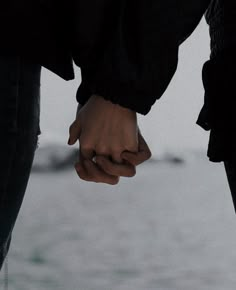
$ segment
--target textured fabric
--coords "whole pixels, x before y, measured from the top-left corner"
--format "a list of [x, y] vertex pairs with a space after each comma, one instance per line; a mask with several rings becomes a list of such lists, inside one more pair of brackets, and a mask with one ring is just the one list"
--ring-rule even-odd
[[37, 147], [38, 137], [41, 133], [39, 124], [40, 108], [40, 74], [41, 66], [29, 63], [18, 57], [0, 57], [0, 128], [1, 132], [0, 155], [0, 161], [1, 165], [0, 174], [0, 270], [7, 254], [10, 246], [12, 232], [23, 200], [25, 194], [35, 151]]
[[[190, 36], [200, 21], [210, 2], [209, 0], [192, 1], [188, 0], [175, 1], [171, 0], [159, 1], [128, 0], [126, 1], [119, 1], [119, 6], [115, 9], [114, 18], [117, 20], [112, 22], [112, 27], [105, 33], [105, 38], [102, 30], [98, 30], [97, 27], [101, 27], [100, 20], [96, 17], [97, 22], [93, 22], [94, 26], [89, 26], [90, 18], [82, 24], [90, 27], [89, 34], [94, 35], [97, 30], [99, 31], [98, 39], [102, 39], [102, 44], [93, 43], [91, 39], [92, 45], [87, 55], [81, 49], [77, 49], [77, 55], [73, 53], [76, 64], [81, 67], [82, 75], [82, 83], [79, 88], [77, 94], [77, 101], [83, 105], [92, 94], [98, 94], [111, 101], [133, 110], [141, 114], [146, 115], [151, 109], [156, 100], [160, 98], [167, 88], [176, 70], [178, 61], [178, 53], [179, 45]], [[86, 30], [81, 32], [82, 28], [75, 34], [79, 36], [76, 43], [79, 47], [83, 47], [84, 42], [79, 33], [84, 34]], [[95, 59], [93, 57], [96, 51], [99, 51]], [[94, 60], [92, 64], [89, 60]]]
[[0, 4], [0, 23], [2, 40], [0, 49], [3, 53], [23, 55], [48, 68], [65, 79], [73, 79], [72, 59], [81, 68], [82, 76], [82, 82], [78, 90], [76, 98], [79, 103], [84, 104], [92, 94], [96, 93], [113, 102], [132, 109], [141, 114], [147, 114], [157, 99], [161, 97], [167, 88], [177, 68], [179, 45], [189, 37], [196, 27], [210, 3], [210, 0], [151, 0], [147, 1], [139, 0], [35, 0], [11, 0]]
[[177, 68], [179, 45], [185, 41], [192, 33], [205, 13], [210, 28], [212, 56], [215, 56], [228, 42], [228, 46], [232, 45], [234, 37], [228, 38], [229, 31], [234, 31], [234, 14], [231, 8], [233, 2], [228, 0], [152, 0], [148, 1], [138, 0], [34, 0], [13, 0], [1, 2], [0, 7], [1, 46], [0, 52], [5, 55], [22, 55], [42, 65], [67, 80], [74, 78], [73, 61], [81, 68], [82, 81], [75, 98], [83, 106], [92, 94], [98, 94], [105, 98], [144, 115], [148, 113], [154, 104], [163, 94], [167, 88]]

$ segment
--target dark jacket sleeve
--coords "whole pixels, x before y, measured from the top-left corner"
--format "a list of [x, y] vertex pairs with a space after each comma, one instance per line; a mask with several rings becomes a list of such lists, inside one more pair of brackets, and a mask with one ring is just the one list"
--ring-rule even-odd
[[75, 62], [81, 69], [82, 82], [77, 92], [77, 101], [83, 105], [93, 93], [102, 96], [106, 99], [145, 115], [150, 111], [153, 104], [162, 96], [169, 84], [177, 68], [179, 46], [194, 30], [200, 21], [209, 4], [209, 0], [136, 0], [83, 0], [74, 2], [74, 31], [73, 58]]
[[205, 62], [202, 72], [203, 83], [205, 92], [204, 104], [198, 117], [197, 124], [206, 130], [210, 130], [210, 135], [207, 154], [210, 160], [214, 162], [219, 162], [227, 160], [236, 160], [236, 140], [235, 136], [236, 128], [236, 116], [235, 112], [236, 104], [236, 89], [235, 85], [236, 65], [236, 57], [235, 53], [236, 47], [236, 23], [235, 19], [236, 13], [236, 2], [232, 0], [225, 1], [223, 0], [213, 0], [205, 15], [207, 23], [209, 24], [209, 29], [211, 40], [211, 55], [209, 60]]

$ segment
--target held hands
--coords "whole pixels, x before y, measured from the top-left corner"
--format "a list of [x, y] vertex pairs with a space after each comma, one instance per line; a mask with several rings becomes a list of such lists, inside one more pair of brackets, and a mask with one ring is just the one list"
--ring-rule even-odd
[[131, 177], [135, 175], [136, 171], [135, 167], [151, 157], [151, 153], [137, 126], [137, 119], [136, 112], [112, 103], [97, 95], [93, 95], [83, 107], [79, 105], [77, 110], [76, 119], [71, 125], [69, 130], [70, 136], [68, 144], [73, 145], [78, 139], [80, 143], [79, 160], [74, 166], [80, 178], [87, 181], [102, 182], [114, 185], [118, 183], [120, 176]]

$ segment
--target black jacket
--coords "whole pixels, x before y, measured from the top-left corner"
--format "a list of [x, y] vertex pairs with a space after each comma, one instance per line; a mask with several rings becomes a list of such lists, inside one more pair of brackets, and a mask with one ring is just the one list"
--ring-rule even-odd
[[73, 79], [72, 59], [81, 68], [82, 82], [77, 94], [77, 100], [82, 104], [94, 93], [99, 94], [106, 98], [132, 109], [142, 114], [147, 114], [156, 100], [162, 96], [176, 70], [178, 58], [178, 47], [194, 30], [209, 5], [209, 0], [78, 0], [8, 0], [5, 9], [1, 9], [1, 19], [5, 20], [1, 27], [6, 27], [4, 45], [7, 51], [9, 47], [33, 58], [65, 79]]
[[[198, 124], [207, 130], [213, 129], [217, 113], [213, 110], [216, 105], [211, 91], [215, 81], [214, 77], [218, 68], [224, 65], [225, 52], [235, 44], [230, 39], [230, 26], [234, 20], [232, 0], [108, 0], [10, 0], [1, 10], [0, 25], [5, 28], [2, 38], [1, 49], [3, 53], [18, 53], [36, 61], [67, 80], [74, 78], [73, 69], [73, 61], [81, 68], [82, 82], [77, 92], [77, 101], [83, 105], [92, 94], [98, 94], [105, 98], [144, 115], [148, 113], [155, 101], [162, 96], [169, 84], [177, 68], [179, 47], [191, 34], [199, 23], [204, 13], [210, 28], [211, 40], [211, 59], [204, 64], [203, 71], [203, 82], [206, 90], [205, 103], [198, 120]], [[211, 155], [213, 161], [223, 157]]]
[[236, 61], [235, 51], [236, 47], [236, 1], [230, 0], [213, 0], [206, 13], [206, 20], [210, 27], [211, 45], [211, 54], [210, 59], [204, 64], [202, 72], [203, 83], [205, 90], [205, 98], [204, 105], [198, 117], [197, 124], [206, 130], [210, 130], [210, 136], [208, 148], [208, 156], [211, 161], [215, 162], [219, 162], [227, 160], [236, 161], [236, 138], [235, 134], [236, 130], [236, 91], [235, 87]]

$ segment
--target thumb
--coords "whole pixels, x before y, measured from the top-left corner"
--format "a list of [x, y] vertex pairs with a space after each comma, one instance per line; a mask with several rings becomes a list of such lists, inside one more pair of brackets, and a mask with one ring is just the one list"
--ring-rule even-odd
[[78, 119], [77, 119], [70, 125], [69, 132], [69, 136], [68, 145], [73, 145], [78, 140], [81, 133], [81, 127], [80, 123]]

